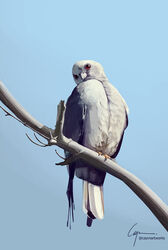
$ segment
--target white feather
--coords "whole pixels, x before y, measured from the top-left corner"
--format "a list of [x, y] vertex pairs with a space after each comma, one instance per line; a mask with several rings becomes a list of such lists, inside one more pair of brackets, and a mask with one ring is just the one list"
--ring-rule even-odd
[[86, 182], [88, 181], [83, 181], [83, 210], [86, 215], [89, 210], [90, 210], [94, 216], [98, 219], [103, 219], [104, 215], [104, 208], [103, 191], [103, 187], [101, 186], [93, 185], [93, 184]]
[[83, 181], [83, 212], [87, 214], [88, 210], [88, 182], [87, 181]]
[[89, 202], [90, 210], [96, 218], [101, 219], [103, 219], [104, 215], [104, 208], [103, 193], [102, 186], [92, 185], [94, 184], [88, 183]]

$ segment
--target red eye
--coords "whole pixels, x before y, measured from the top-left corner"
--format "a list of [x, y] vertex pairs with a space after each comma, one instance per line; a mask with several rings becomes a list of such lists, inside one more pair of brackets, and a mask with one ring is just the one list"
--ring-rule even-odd
[[87, 70], [89, 70], [91, 67], [91, 65], [89, 64], [87, 64], [83, 67]]

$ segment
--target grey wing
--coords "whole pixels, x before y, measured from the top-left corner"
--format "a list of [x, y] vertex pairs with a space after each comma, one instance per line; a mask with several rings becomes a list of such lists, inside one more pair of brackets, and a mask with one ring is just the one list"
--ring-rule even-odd
[[86, 112], [86, 106], [82, 103], [79, 92], [78, 93], [77, 88], [75, 88], [72, 93], [68, 99], [66, 104], [66, 108], [64, 122], [63, 133], [66, 137], [70, 138], [75, 141], [81, 144], [82, 144], [82, 142], [84, 131], [84, 126], [83, 126], [85, 114]]
[[[70, 138], [79, 143], [82, 143], [82, 139], [84, 130], [83, 127], [83, 123], [85, 112], [85, 106], [81, 101], [80, 95], [77, 90], [77, 88], [75, 88], [72, 93], [68, 99], [66, 104], [66, 108], [64, 120], [63, 134], [67, 137]], [[71, 217], [74, 222], [74, 207], [73, 186], [73, 180], [75, 172], [76, 164], [76, 162], [73, 162], [67, 166], [68, 171], [69, 175], [69, 178], [67, 190], [67, 194], [69, 207], [68, 211], [67, 226], [71, 227]], [[65, 154], [66, 158], [70, 156], [70, 153], [65, 151]]]
[[108, 145], [106, 148], [108, 154], [113, 158], [115, 158], [119, 152], [122, 142], [125, 130], [128, 125], [128, 111], [129, 113], [128, 107], [125, 101], [117, 89], [111, 84], [107, 81], [106, 81], [102, 83], [104, 87], [107, 96], [109, 107], [109, 125], [110, 123], [108, 134]]
[[125, 117], [126, 121], [125, 122], [125, 126], [123, 132], [121, 136], [121, 138], [119, 142], [115, 153], [111, 155], [111, 158], [116, 158], [116, 157], [118, 154], [120, 150], [122, 143], [124, 135], [125, 129], [127, 128], [128, 124], [128, 119], [127, 110], [125, 113]]

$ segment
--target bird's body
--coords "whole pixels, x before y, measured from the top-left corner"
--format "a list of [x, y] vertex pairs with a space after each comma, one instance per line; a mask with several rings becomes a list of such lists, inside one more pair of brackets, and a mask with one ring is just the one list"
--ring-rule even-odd
[[[87, 60], [78, 62], [73, 66], [73, 74], [77, 85], [68, 99], [66, 106], [66, 109], [64, 125], [64, 135], [97, 152], [108, 155], [113, 158], [115, 158], [119, 151], [122, 142], [124, 131], [127, 126], [127, 118], [128, 108], [124, 100], [117, 90], [109, 83], [107, 78], [104, 73], [102, 66], [96, 62]], [[104, 207], [102, 186], [105, 178], [105, 172], [96, 169], [89, 164], [81, 160], [77, 160], [69, 165], [69, 183], [67, 192], [69, 200], [69, 207], [73, 207], [73, 197], [72, 184], [74, 173], [79, 178], [83, 179], [83, 210], [88, 216], [87, 225], [91, 226], [92, 219], [97, 218], [102, 219], [104, 214]]]

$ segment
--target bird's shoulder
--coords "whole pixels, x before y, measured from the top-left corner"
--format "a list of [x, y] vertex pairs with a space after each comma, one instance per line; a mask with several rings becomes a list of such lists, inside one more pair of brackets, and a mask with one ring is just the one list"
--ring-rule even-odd
[[72, 105], [80, 100], [80, 94], [78, 90], [77, 85], [73, 90], [70, 96], [68, 97], [67, 101], [67, 105]]

